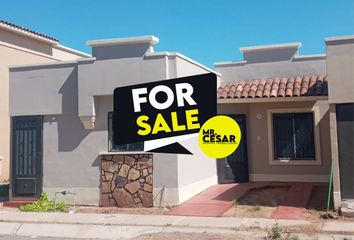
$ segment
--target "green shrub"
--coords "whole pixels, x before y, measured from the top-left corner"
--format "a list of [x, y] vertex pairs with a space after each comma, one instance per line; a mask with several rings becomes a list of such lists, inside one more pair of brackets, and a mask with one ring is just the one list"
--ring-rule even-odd
[[269, 240], [299, 240], [299, 236], [290, 232], [285, 229], [283, 229], [277, 222], [268, 232], [268, 234], [266, 238], [264, 239]]
[[283, 229], [277, 222], [270, 230], [269, 232], [268, 230], [268, 234], [266, 238], [268, 240], [280, 240], [282, 239]]
[[272, 227], [271, 231], [272, 235], [275, 239], [280, 239], [281, 235], [282, 237], [283, 230], [281, 226], [277, 223]]
[[20, 210], [26, 212], [55, 212], [53, 211], [67, 212], [69, 208], [69, 206], [67, 203], [63, 202], [59, 202], [55, 203], [54, 201], [49, 200], [47, 194], [43, 192], [40, 197], [37, 201], [30, 204], [24, 205], [25, 206], [20, 206]]

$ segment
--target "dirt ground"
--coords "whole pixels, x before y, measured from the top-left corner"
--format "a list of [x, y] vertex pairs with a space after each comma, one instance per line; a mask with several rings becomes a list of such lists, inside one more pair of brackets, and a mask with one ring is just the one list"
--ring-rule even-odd
[[[309, 209], [313, 209], [319, 211], [325, 211], [327, 207], [328, 189], [328, 187], [326, 186], [315, 186], [313, 190], [309, 201], [306, 208]], [[331, 204], [329, 209], [333, 209], [333, 204]]]
[[[168, 213], [170, 209], [164, 208], [126, 208], [106, 207], [85, 206], [77, 206], [75, 212], [82, 213], [89, 213], [110, 214], [131, 214], [152, 215], [164, 215]], [[11, 211], [16, 212], [20, 211], [18, 208], [6, 207], [0, 205], [0, 211]]]
[[132, 214], [151, 215], [164, 215], [168, 213], [170, 209], [164, 208], [127, 208], [107, 207], [102, 207], [84, 206], [80, 206], [76, 208], [76, 212], [81, 213], [97, 213], [118, 214]]
[[[288, 187], [266, 187], [254, 189], [245, 194], [235, 205], [235, 207], [231, 208], [223, 215], [226, 217], [252, 217], [271, 218], [273, 213], [278, 205], [280, 200], [288, 189]], [[169, 208], [126, 208], [104, 207], [89, 207], [81, 206], [77, 208], [76, 212], [85, 213], [107, 213], [116, 214], [120, 213], [131, 214], [158, 215], [164, 215], [169, 212]]]
[[[313, 221], [326, 221], [326, 219], [321, 218], [321, 214], [322, 215], [326, 213], [327, 206], [328, 188], [327, 186], [315, 186], [312, 193], [309, 201], [304, 211], [304, 215], [305, 219]], [[329, 213], [335, 218], [339, 218], [338, 214], [334, 211], [333, 210], [333, 204], [331, 204]]]
[[290, 187], [286, 186], [276, 186], [274, 187], [265, 187], [253, 189], [248, 192], [237, 201], [238, 206], [239, 205], [258, 205], [262, 206], [275, 207], [279, 205], [279, 203], [282, 199]]
[[[234, 206], [223, 215], [225, 217], [243, 217], [266, 218], [271, 218], [274, 212], [288, 189], [288, 187], [280, 187], [266, 187], [254, 189], [245, 194], [242, 198], [235, 202]], [[328, 186], [315, 186], [309, 201], [303, 213], [304, 219], [313, 222], [335, 221], [337, 219], [341, 221], [349, 221], [354, 222], [354, 218], [345, 218], [338, 215], [337, 212], [333, 211], [333, 204], [330, 205], [330, 215], [334, 218], [325, 219], [320, 216], [326, 214], [327, 204]], [[313, 230], [309, 229], [309, 233]]]
[[272, 218], [272, 215], [276, 208], [277, 207], [266, 207], [260, 206], [260, 208], [253, 206], [246, 206], [238, 205], [240, 206], [236, 206], [230, 209], [226, 212], [224, 213], [223, 217], [243, 217], [262, 218]]
[[[234, 206], [224, 213], [223, 217], [237, 217], [272, 218], [273, 214], [289, 187], [285, 186], [275, 186], [271, 187], [266, 187], [254, 189], [247, 193], [236, 202], [235, 201]], [[321, 218], [321, 214], [326, 213], [328, 189], [327, 186], [315, 186], [307, 206], [304, 210], [304, 219], [314, 222], [333, 221], [337, 219], [341, 221], [349, 221], [354, 222], [354, 218], [343, 218], [333, 211], [330, 212], [335, 219], [325, 219]], [[131, 214], [154, 215], [167, 215], [171, 208], [127, 208], [105, 207], [83, 206], [77, 206], [75, 210], [79, 213], [91, 213], [114, 214]], [[0, 205], [0, 211], [20, 211], [16, 208], [8, 208]]]
[[[247, 217], [268, 218], [272, 218], [273, 214], [286, 192], [288, 191], [289, 187], [285, 186], [276, 186], [274, 187], [266, 187], [254, 189], [248, 192], [235, 203], [234, 207], [231, 208], [222, 216], [227, 217]], [[320, 216], [326, 211], [327, 195], [328, 188], [325, 186], [316, 186], [312, 194], [308, 204], [304, 212], [304, 219], [316, 222], [323, 221], [327, 221]], [[165, 215], [169, 212], [170, 208], [127, 208], [105, 207], [80, 206], [76, 208], [76, 212], [83, 213], [97, 213], [120, 214], [120, 213], [127, 214], [160, 215]], [[332, 211], [333, 216], [345, 221], [352, 221], [354, 219], [342, 218]]]
[[281, 186], [282, 187], [266, 187], [254, 189], [248, 192], [236, 202], [234, 203], [234, 207], [228, 210], [223, 216], [228, 217], [250, 217], [271, 218], [274, 212], [285, 194], [288, 190], [289, 187], [285, 187]]

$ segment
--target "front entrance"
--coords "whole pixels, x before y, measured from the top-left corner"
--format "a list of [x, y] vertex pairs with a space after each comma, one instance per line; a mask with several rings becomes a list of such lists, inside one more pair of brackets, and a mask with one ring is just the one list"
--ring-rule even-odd
[[337, 124], [338, 148], [340, 174], [341, 194], [342, 199], [354, 199], [354, 149], [354, 138], [353, 140], [354, 132], [354, 104], [339, 104], [336, 106]]
[[12, 192], [12, 196], [15, 198], [27, 197], [36, 198], [40, 196], [42, 189], [42, 116], [27, 116], [25, 117], [14, 117], [12, 123]]
[[241, 131], [241, 141], [239, 146], [235, 152], [229, 156], [223, 159], [217, 159], [218, 179], [218, 183], [231, 183], [235, 182], [239, 183], [244, 182], [248, 182], [249, 180], [248, 164], [247, 151], [247, 147], [246, 124], [246, 115], [227, 115], [232, 118], [239, 124]]

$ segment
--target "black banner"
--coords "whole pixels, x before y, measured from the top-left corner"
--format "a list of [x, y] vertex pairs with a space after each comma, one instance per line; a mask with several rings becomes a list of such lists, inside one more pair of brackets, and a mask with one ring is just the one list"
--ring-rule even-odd
[[145, 141], [193, 133], [197, 133], [205, 121], [216, 115], [216, 93], [217, 83], [215, 73], [205, 74], [148, 83], [116, 88], [114, 91], [114, 111], [113, 115], [114, 133], [114, 144], [118, 145]]

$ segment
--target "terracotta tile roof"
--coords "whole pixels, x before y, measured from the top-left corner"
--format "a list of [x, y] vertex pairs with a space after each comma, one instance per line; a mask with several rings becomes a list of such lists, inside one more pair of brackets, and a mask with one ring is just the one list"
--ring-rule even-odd
[[288, 77], [269, 79], [259, 79], [247, 81], [242, 80], [240, 81], [228, 82], [223, 84], [218, 88], [217, 93], [217, 99], [236, 98], [261, 98], [284, 97], [314, 96], [328, 96], [327, 76], [323, 75], [318, 75], [316, 76], [308, 76]]
[[47, 39], [54, 42], [59, 42], [59, 40], [47, 35], [25, 28], [12, 23], [10, 23], [6, 21], [0, 19], [0, 23], [1, 25], [5, 25], [10, 28], [27, 33], [34, 35], [41, 38]]

